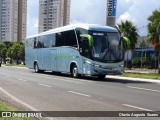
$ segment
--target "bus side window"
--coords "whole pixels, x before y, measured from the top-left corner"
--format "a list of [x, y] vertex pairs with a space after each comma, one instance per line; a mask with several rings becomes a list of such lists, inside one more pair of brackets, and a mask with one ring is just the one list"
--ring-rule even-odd
[[65, 46], [72, 46], [77, 47], [77, 42], [75, 32], [74, 30], [71, 30], [66, 32], [65, 42]]
[[35, 36], [34, 39], [34, 49], [37, 48], [37, 40]]
[[78, 28], [76, 29], [76, 33], [78, 40], [78, 41], [80, 48], [82, 47], [82, 43], [81, 39], [80, 34], [88, 34], [88, 31], [84, 29], [80, 28]]
[[63, 38], [64, 34], [60, 33], [56, 33], [56, 45], [57, 47], [62, 46], [64, 46], [64, 36]]
[[44, 45], [43, 36], [39, 36], [39, 42], [41, 42], [41, 46], [40, 44], [41, 48], [44, 48]]
[[52, 35], [51, 47], [55, 47], [56, 45], [56, 36], [57, 35], [53, 34]]
[[55, 34], [49, 34], [51, 35], [47, 35], [47, 42], [49, 49], [51, 47], [55, 47]]
[[37, 44], [37, 48], [43, 48], [42, 39], [41, 41], [40, 37], [38, 37]]

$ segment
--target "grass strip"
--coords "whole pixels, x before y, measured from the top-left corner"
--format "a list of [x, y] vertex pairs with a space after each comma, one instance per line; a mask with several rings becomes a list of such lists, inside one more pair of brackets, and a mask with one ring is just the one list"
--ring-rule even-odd
[[[0, 112], [1, 110], [0, 114], [1, 112], [10, 111], [18, 111], [14, 108], [9, 106], [5, 103], [1, 101], [0, 102]], [[0, 119], [5, 120], [32, 120], [29, 118], [0, 118]]]
[[160, 80], [160, 74], [152, 73], [137, 73], [125, 72], [125, 74], [124, 72], [122, 76], [129, 77], [140, 78], [149, 79], [153, 79]]

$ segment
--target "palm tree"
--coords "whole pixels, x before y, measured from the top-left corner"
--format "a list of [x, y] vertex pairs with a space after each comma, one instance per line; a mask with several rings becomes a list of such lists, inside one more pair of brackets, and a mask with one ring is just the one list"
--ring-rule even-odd
[[[129, 53], [133, 53], [134, 47], [135, 49], [135, 44], [137, 43], [138, 37], [139, 36], [137, 32], [136, 26], [134, 26], [132, 22], [127, 20], [123, 22], [122, 20], [121, 23], [116, 25], [117, 30], [120, 32], [123, 37], [124, 53], [127, 54], [127, 58], [126, 58], [127, 60], [124, 62], [126, 62], [126, 66], [128, 66], [131, 70], [131, 60], [128, 61], [128, 52]], [[127, 65], [128, 63], [129, 61], [129, 66]]]
[[[154, 11], [153, 11], [151, 16], [148, 17], [149, 22], [148, 27], [148, 33], [147, 37], [151, 42], [154, 48], [155, 48], [155, 52], [156, 50], [158, 54], [157, 53], [158, 59], [158, 67], [160, 64], [160, 10], [156, 10]], [[158, 72], [160, 73], [160, 68], [159, 66]]]
[[130, 49], [134, 50], [133, 49], [135, 48], [135, 44], [137, 43], [138, 38], [139, 34], [138, 36], [136, 25], [135, 27], [134, 24], [130, 21], [126, 20], [125, 22], [120, 21], [122, 22], [116, 26], [116, 27], [124, 37], [126, 37], [130, 40], [131, 44], [130, 48], [131, 47]]

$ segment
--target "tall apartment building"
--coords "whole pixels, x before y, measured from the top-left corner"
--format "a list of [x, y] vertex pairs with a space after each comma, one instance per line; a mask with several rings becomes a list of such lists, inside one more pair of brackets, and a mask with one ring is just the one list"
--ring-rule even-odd
[[39, 29], [39, 33], [42, 32], [47, 31], [47, 30], [59, 27], [64, 26], [68, 24], [69, 24], [70, 20], [70, 0], [40, 0], [39, 3]]
[[0, 42], [3, 41], [9, 41], [13, 42], [18, 41], [23, 42], [26, 36], [26, 26], [27, 10], [27, 0], [0, 0]]

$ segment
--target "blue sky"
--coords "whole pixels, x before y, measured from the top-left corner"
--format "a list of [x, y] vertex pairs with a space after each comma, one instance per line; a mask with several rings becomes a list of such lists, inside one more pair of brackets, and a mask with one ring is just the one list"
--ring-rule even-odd
[[[121, 21], [130, 20], [137, 26], [139, 34], [142, 36], [147, 34], [147, 27], [146, 27], [148, 23], [147, 19], [149, 15], [151, 15], [153, 10], [158, 9], [160, 9], [160, 1], [158, 0], [133, 0], [117, 0], [117, 14], [116, 19], [117, 17], [117, 23], [119, 23]], [[70, 23], [80, 23], [78, 22], [85, 23], [89, 23], [105, 25], [106, 21], [106, 0], [71, 0], [71, 10]], [[28, 4], [27, 23], [27, 36], [30, 35], [32, 35], [38, 33], [38, 26], [39, 6], [39, 0], [28, 0]]]

